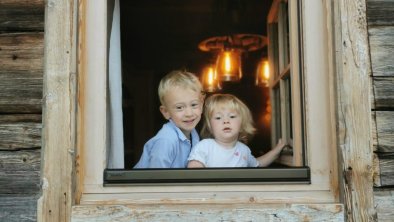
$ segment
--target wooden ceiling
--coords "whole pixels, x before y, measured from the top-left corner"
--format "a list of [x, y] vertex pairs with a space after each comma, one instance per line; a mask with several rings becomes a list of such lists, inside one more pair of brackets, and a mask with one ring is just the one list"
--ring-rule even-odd
[[201, 41], [214, 36], [229, 35], [239, 33], [243, 33], [258, 34], [266, 36], [266, 19], [272, 0], [138, 0], [140, 1], [120, 0], [121, 16], [122, 50], [123, 62], [135, 69], [158, 69], [163, 70], [177, 68], [186, 68], [193, 71], [201, 68], [201, 65], [206, 63], [215, 57], [208, 52], [203, 52], [198, 49], [198, 45]]

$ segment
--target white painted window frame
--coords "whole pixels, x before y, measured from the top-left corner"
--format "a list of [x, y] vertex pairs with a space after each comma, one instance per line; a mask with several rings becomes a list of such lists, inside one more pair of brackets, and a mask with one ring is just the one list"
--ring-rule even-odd
[[[77, 180], [77, 204], [128, 204], [193, 203], [281, 203], [338, 203], [337, 159], [335, 129], [335, 98], [331, 92], [335, 91], [334, 79], [328, 76], [333, 75], [333, 69], [330, 65], [333, 45], [331, 29], [329, 22], [330, 4], [323, 1], [307, 0], [303, 1], [304, 25], [304, 59], [305, 109], [306, 114], [305, 127], [307, 150], [307, 164], [311, 170], [311, 184], [288, 184], [284, 185], [278, 184], [268, 185], [251, 184], [205, 185], [200, 184], [192, 185], [160, 185], [116, 187], [103, 187], [103, 172], [106, 167], [107, 131], [107, 35], [107, 0], [87, 0], [84, 9], [79, 13], [85, 13], [80, 17], [79, 34], [79, 73], [78, 84], [79, 88], [77, 152], [79, 156], [76, 171], [79, 176]], [[293, 136], [294, 143], [301, 138], [295, 130]], [[295, 13], [293, 5], [297, 1], [289, 1], [291, 13]], [[293, 57], [292, 62], [297, 63], [299, 58]], [[294, 127], [300, 127], [302, 122], [297, 122]], [[302, 107], [295, 107], [297, 111]]]

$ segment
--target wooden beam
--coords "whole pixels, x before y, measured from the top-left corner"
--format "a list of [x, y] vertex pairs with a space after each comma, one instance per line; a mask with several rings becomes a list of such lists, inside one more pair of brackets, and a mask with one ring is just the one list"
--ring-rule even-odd
[[73, 203], [73, 179], [75, 140], [75, 134], [76, 70], [75, 66], [76, 60], [76, 37], [77, 31], [76, 26], [77, 18], [76, 20], [78, 2], [75, 0], [68, 0], [64, 1], [46, 1], [45, 9], [46, 13], [45, 24], [44, 82], [43, 105], [42, 156], [42, 195], [38, 202], [38, 220], [52, 222], [70, 221], [71, 207]]
[[341, 183], [346, 212], [346, 221], [376, 221], [376, 214], [373, 203], [373, 183], [372, 179], [373, 171], [373, 162], [372, 158], [373, 150], [372, 146], [371, 115], [371, 107], [369, 102], [364, 101], [370, 97], [370, 74], [371, 74], [366, 16], [366, 9], [365, 0], [347, 0], [343, 1], [332, 1], [335, 16], [333, 23], [335, 27], [335, 41], [336, 47], [335, 54], [337, 69], [337, 99], [338, 131], [339, 159], [342, 160], [341, 165], [341, 173], [344, 177]]
[[159, 207], [156, 205], [137, 206], [127, 205], [79, 205], [73, 207], [72, 218], [72, 222], [113, 221], [111, 220], [124, 221], [169, 221], [173, 222], [194, 221], [344, 221], [343, 208], [343, 204], [261, 204], [239, 205], [235, 204], [199, 205], [181, 205], [174, 204], [170, 205], [162, 205]]

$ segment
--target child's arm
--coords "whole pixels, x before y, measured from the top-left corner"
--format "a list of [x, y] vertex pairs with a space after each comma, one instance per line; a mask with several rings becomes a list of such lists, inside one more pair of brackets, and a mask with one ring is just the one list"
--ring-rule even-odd
[[194, 160], [190, 160], [188, 163], [187, 167], [190, 168], [205, 168], [204, 163], [203, 165], [200, 161]]
[[282, 150], [285, 146], [285, 143], [282, 142], [282, 140], [279, 140], [278, 144], [272, 149], [270, 151], [259, 157], [257, 159], [259, 162], [259, 167], [265, 167], [271, 164], [279, 155]]

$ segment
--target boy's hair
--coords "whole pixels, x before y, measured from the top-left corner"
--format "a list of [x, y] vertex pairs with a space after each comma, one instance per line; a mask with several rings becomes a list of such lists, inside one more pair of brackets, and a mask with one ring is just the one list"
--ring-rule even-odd
[[158, 91], [159, 98], [162, 105], [164, 105], [164, 98], [167, 93], [171, 88], [176, 87], [181, 87], [185, 89], [190, 89], [196, 92], [201, 92], [202, 94], [202, 86], [199, 80], [195, 74], [185, 71], [177, 70], [173, 70], [175, 71], [172, 71], [162, 78], [159, 84]]
[[213, 138], [212, 129], [210, 124], [210, 120], [213, 114], [214, 109], [223, 106], [236, 111], [241, 117], [241, 125], [239, 135], [237, 139], [245, 143], [246, 143], [252, 138], [254, 134], [256, 129], [253, 125], [253, 118], [249, 109], [242, 101], [235, 96], [230, 94], [214, 94], [207, 98], [204, 105], [204, 123], [202, 128], [201, 133], [202, 138]]

